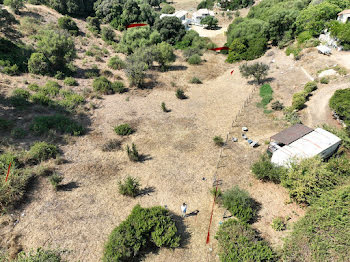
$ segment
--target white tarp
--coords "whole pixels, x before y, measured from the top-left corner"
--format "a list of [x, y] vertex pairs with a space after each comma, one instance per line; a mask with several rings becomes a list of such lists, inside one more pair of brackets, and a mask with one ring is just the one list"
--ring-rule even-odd
[[280, 166], [284, 166], [288, 167], [290, 162], [295, 159], [297, 160], [300, 159], [313, 157], [319, 155], [324, 158], [331, 156], [341, 143], [341, 139], [329, 132], [320, 128], [315, 129], [315, 130], [301, 138], [288, 145], [281, 147], [274, 152], [270, 161], [275, 164]]

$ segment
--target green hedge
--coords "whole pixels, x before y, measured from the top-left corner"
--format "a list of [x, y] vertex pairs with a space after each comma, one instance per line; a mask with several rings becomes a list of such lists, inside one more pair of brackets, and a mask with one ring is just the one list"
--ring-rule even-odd
[[341, 117], [347, 122], [350, 123], [350, 88], [346, 88], [348, 89], [339, 90], [335, 91], [334, 95], [330, 98], [329, 105], [331, 109], [332, 109]]
[[171, 217], [168, 210], [162, 207], [143, 208], [139, 205], [136, 205], [127, 219], [114, 229], [110, 235], [105, 247], [103, 259], [104, 262], [133, 261], [143, 252], [152, 247], [167, 247], [174, 248], [179, 246], [180, 238], [177, 232], [177, 228], [174, 221]]

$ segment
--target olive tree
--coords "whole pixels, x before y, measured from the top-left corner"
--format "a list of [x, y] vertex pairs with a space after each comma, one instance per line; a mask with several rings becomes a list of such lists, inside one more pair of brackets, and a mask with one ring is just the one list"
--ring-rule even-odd
[[268, 75], [269, 67], [268, 65], [260, 62], [257, 62], [249, 66], [247, 63], [240, 66], [239, 69], [243, 77], [248, 78], [253, 77], [255, 81], [256, 80], [258, 84], [262, 84], [261, 83], [265, 78]]

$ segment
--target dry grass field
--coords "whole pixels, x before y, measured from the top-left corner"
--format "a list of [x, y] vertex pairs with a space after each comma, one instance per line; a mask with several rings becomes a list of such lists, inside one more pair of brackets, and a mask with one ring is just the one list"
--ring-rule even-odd
[[[213, 198], [209, 191], [212, 186], [220, 150], [211, 140], [217, 135], [240, 138], [237, 143], [229, 142], [224, 148], [217, 172], [223, 191], [237, 185], [249, 191], [252, 197], [260, 204], [259, 219], [252, 225], [275, 247], [281, 246], [283, 238], [290, 231], [276, 232], [271, 227], [272, 219], [278, 216], [291, 216], [290, 224], [304, 214], [304, 210], [289, 200], [287, 191], [282, 186], [255, 180], [250, 171], [250, 166], [266, 148], [265, 142], [272, 135], [286, 127], [279, 113], [266, 114], [255, 105], [260, 99], [258, 92], [254, 92], [253, 98], [239, 117], [234, 127], [230, 125], [255, 86], [240, 76], [238, 64], [227, 64], [223, 55], [207, 52], [204, 56], [205, 61], [202, 65], [194, 66], [187, 64], [178, 52], [178, 58], [168, 72], [150, 71], [149, 88], [142, 90], [132, 90], [128, 93], [111, 95], [90, 101], [96, 105], [96, 109], [91, 109], [88, 114], [90, 123], [88, 133], [82, 137], [70, 138], [67, 144], [60, 146], [67, 163], [57, 166], [57, 172], [64, 174], [63, 189], [55, 192], [47, 180], [39, 177], [29, 194], [26, 203], [17, 211], [1, 217], [0, 231], [1, 245], [13, 252], [41, 247], [59, 248], [67, 251], [64, 256], [69, 261], [95, 262], [101, 260], [104, 245], [112, 229], [124, 220], [137, 203], [146, 208], [157, 205], [166, 206], [173, 213], [183, 238], [182, 247], [174, 250], [165, 249], [146, 255], [144, 261], [186, 261], [190, 262], [217, 261], [217, 244], [214, 236], [219, 224], [223, 219], [224, 209], [215, 205], [210, 244], [205, 244]], [[282, 49], [270, 49], [260, 60], [270, 65], [271, 85], [274, 91], [273, 98], [290, 106], [292, 94], [302, 89], [304, 84], [309, 81], [300, 68], [304, 67], [313, 75], [327, 63], [332, 64], [332, 57], [321, 57], [313, 49], [298, 61], [286, 56]], [[100, 40], [92, 37], [87, 44], [77, 38], [78, 59], [74, 63], [83, 70], [95, 64], [102, 69], [107, 67], [108, 57], [114, 56], [114, 51]], [[118, 193], [118, 181], [129, 175], [136, 177], [140, 180], [144, 194], [133, 199], [122, 196]], [[48, 77], [34, 77], [28, 74], [20, 77], [10, 77], [0, 73], [2, 93], [8, 93], [14, 88], [23, 86], [23, 79], [40, 84], [45, 83]], [[309, 102], [310, 106], [303, 111], [304, 117], [311, 126], [318, 124], [314, 115], [317, 111], [319, 98], [323, 97], [327, 86], [322, 87]], [[110, 53], [99, 62], [83, 55], [93, 44], [107, 49]], [[142, 162], [133, 163], [128, 160], [124, 147], [134, 142], [144, 158]], [[127, 122], [137, 131], [125, 139], [115, 134], [112, 127]], [[60, 15], [48, 8], [28, 6], [28, 10], [39, 13], [47, 21], [57, 19]], [[123, 149], [115, 152], [102, 152], [101, 147], [108, 139], [121, 139]], [[241, 137], [241, 126], [249, 127], [247, 135], [260, 144], [258, 148], [251, 148]], [[177, 9], [194, 9], [200, 1], [180, 0], [173, 3]], [[180, 206], [184, 201], [188, 204], [189, 213], [198, 210], [198, 215], [180, 218]], [[79, 85], [76, 90], [81, 91], [92, 86], [92, 80], [78, 78]], [[189, 99], [180, 100], [175, 97], [175, 89], [182, 87]], [[204, 84], [190, 84], [189, 80], [196, 75]], [[121, 71], [112, 70], [114, 74], [126, 81], [126, 75]], [[87, 33], [84, 22], [76, 20], [81, 31]], [[171, 111], [165, 114], [160, 106], [163, 101]], [[336, 90], [340, 85], [334, 80], [331, 91]], [[318, 64], [309, 63], [317, 55]], [[213, 41], [222, 44], [222, 40], [213, 37]], [[25, 116], [28, 121], [33, 116]], [[23, 141], [28, 144], [33, 141]]]

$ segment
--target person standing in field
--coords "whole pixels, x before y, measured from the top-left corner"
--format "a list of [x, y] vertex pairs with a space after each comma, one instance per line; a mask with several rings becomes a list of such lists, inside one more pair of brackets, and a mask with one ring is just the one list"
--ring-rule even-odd
[[182, 215], [182, 217], [186, 217], [187, 206], [186, 203], [183, 203], [181, 207]]

